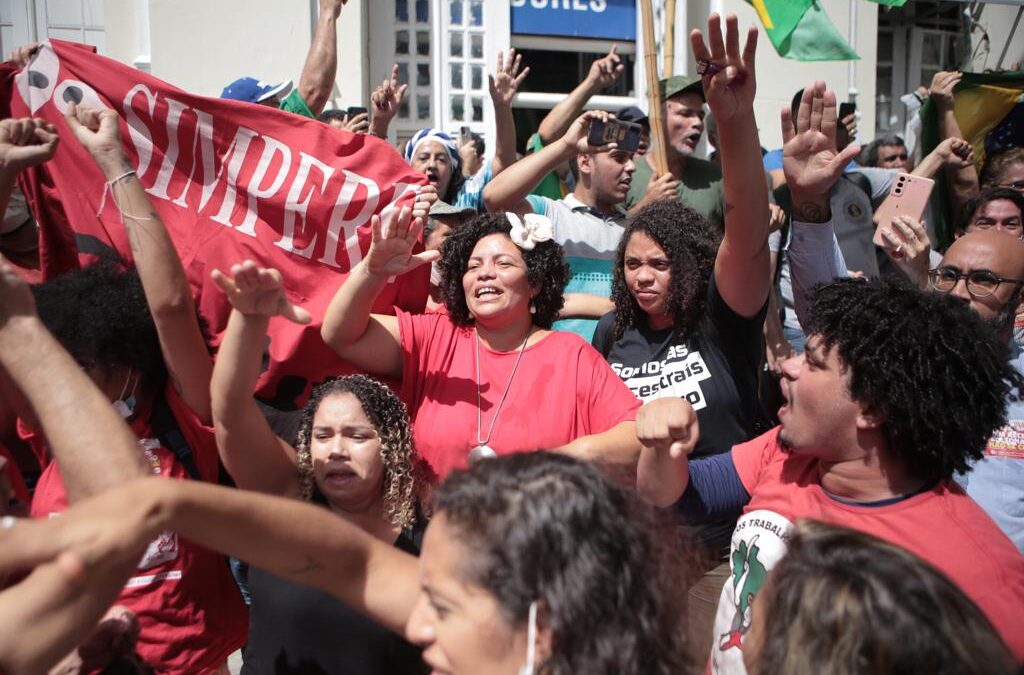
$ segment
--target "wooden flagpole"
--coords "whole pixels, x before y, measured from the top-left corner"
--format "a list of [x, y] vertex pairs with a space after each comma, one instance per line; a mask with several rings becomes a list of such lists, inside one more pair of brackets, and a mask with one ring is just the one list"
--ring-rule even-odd
[[653, 16], [651, 0], [639, 0], [642, 21], [645, 71], [648, 105], [648, 114], [651, 130], [651, 148], [648, 154], [653, 161], [653, 167], [660, 176], [668, 172], [667, 158], [665, 152], [665, 139], [659, 83], [657, 56], [654, 32]]
[[664, 38], [664, 61], [663, 76], [667, 78], [674, 74], [674, 58], [676, 6], [676, 0], [666, 0], [665, 4], [664, 19], [665, 23]]

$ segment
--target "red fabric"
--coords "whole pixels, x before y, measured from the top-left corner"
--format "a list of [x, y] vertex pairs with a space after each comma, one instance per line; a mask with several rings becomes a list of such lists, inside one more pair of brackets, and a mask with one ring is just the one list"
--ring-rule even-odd
[[[595, 349], [575, 334], [555, 331], [525, 349], [488, 443], [499, 455], [554, 448], [581, 437], [606, 431], [624, 421], [633, 421], [640, 403]], [[477, 444], [477, 392], [474, 330], [455, 326], [446, 313], [417, 315], [398, 312], [403, 364], [402, 395], [410, 410], [417, 452], [429, 463], [441, 481], [454, 469], [467, 467], [468, 452]], [[482, 436], [486, 436], [497, 405], [509, 381], [519, 351], [496, 353], [481, 344]]]
[[1010, 646], [1017, 659], [1024, 659], [1024, 635], [1020, 623], [1024, 599], [1024, 558], [988, 515], [952, 481], [944, 482], [927, 492], [886, 506], [859, 506], [840, 503], [826, 494], [819, 484], [817, 459], [783, 452], [777, 442], [777, 429], [732, 449], [733, 461], [741, 480], [751, 497], [743, 513], [771, 511], [792, 522], [800, 518], [809, 518], [865, 532], [911, 551], [946, 574], [980, 607]]
[[30, 502], [30, 495], [18, 465], [14, 457], [4, 445], [0, 444], [0, 456], [6, 460], [5, 471], [15, 496], [27, 506]]
[[[41, 229], [41, 262], [46, 279], [95, 259], [96, 254], [112, 250], [130, 262], [130, 250], [116, 205], [110, 197], [98, 218], [105, 186], [104, 177], [83, 148], [73, 139], [64, 120], [65, 97], [76, 89], [86, 104], [109, 107], [119, 112], [125, 151], [176, 245], [203, 316], [215, 336], [224, 332], [230, 306], [209, 278], [213, 268], [226, 269], [247, 257], [281, 270], [290, 299], [305, 306], [318, 321], [304, 328], [282, 320], [270, 323], [270, 365], [259, 381], [258, 394], [282, 407], [301, 404], [313, 383], [353, 370], [321, 342], [318, 322], [349, 269], [365, 255], [370, 241], [370, 216], [390, 205], [409, 205], [426, 177], [414, 172], [386, 142], [368, 135], [351, 134], [310, 119], [265, 106], [195, 96], [74, 43], [50, 39], [27, 69], [15, 73], [10, 64], [0, 67], [0, 103], [12, 117], [37, 116], [55, 124], [62, 138], [55, 159], [20, 176], [20, 184]], [[425, 266], [390, 283], [374, 305], [374, 312], [393, 313], [393, 305], [416, 313], [425, 307], [430, 267]]]
[[[229, 655], [245, 643], [248, 625], [247, 611], [224, 557], [165, 531], [151, 543], [135, 575], [127, 583], [117, 601], [137, 613], [141, 629], [137, 651], [158, 673], [212, 673], [224, 663]], [[213, 430], [203, 425], [169, 385], [164, 395], [192, 453], [196, 468], [205, 481], [215, 482], [218, 472], [218, 457]], [[130, 426], [142, 441], [147, 459], [155, 472], [165, 478], [179, 480], [189, 479], [188, 472], [171, 451], [150, 440], [153, 435], [148, 422], [149, 411], [140, 408]], [[57, 461], [45, 469], [38, 483], [32, 507], [32, 517], [47, 517], [67, 509], [67, 497]]]

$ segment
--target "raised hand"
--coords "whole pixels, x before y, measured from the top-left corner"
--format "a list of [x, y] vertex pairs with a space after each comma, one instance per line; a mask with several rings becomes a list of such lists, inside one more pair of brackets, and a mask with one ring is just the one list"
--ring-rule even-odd
[[510, 107], [513, 99], [517, 93], [520, 85], [530, 71], [529, 67], [521, 68], [522, 55], [513, 48], [508, 51], [507, 58], [499, 51], [497, 65], [497, 73], [489, 76], [490, 95], [494, 104]]
[[281, 316], [297, 324], [308, 324], [312, 320], [309, 312], [289, 301], [285, 293], [281, 274], [276, 269], [259, 267], [255, 262], [249, 260], [232, 266], [230, 277], [215, 268], [210, 277], [225, 294], [235, 310], [243, 314], [270, 317]]
[[595, 153], [609, 151], [618, 147], [615, 142], [598, 146], [590, 145], [588, 139], [591, 123], [596, 120], [607, 122], [616, 118], [615, 116], [604, 111], [588, 111], [579, 116], [570, 126], [560, 141], [571, 148], [574, 154], [591, 152]]
[[416, 197], [412, 210], [412, 215], [413, 219], [420, 218], [426, 219], [429, 215], [430, 208], [437, 202], [438, 196], [436, 187], [430, 184], [428, 184], [421, 187]]
[[9, 53], [6, 60], [13, 62], [19, 67], [22, 68], [27, 65], [38, 51], [40, 45], [36, 41], [16, 48]]
[[624, 69], [621, 59], [616, 52], [618, 46], [613, 44], [608, 54], [604, 57], [593, 62], [588, 73], [587, 80], [591, 83], [595, 90], [600, 90], [610, 86], [617, 81]]
[[961, 169], [972, 165], [974, 161], [973, 145], [961, 138], [951, 137], [943, 140], [933, 151], [939, 154], [944, 166], [954, 169]]
[[341, 128], [352, 133], [363, 134], [368, 133], [370, 124], [368, 111], [351, 116], [346, 115], [341, 124]]
[[0, 173], [11, 179], [25, 168], [39, 164], [52, 158], [58, 146], [58, 138], [55, 127], [40, 119], [22, 118], [24, 119], [7, 119], [0, 121]]
[[347, 0], [319, 0], [319, 5], [320, 15], [326, 15], [333, 16], [336, 20], [340, 14], [342, 6], [346, 4]]
[[962, 80], [963, 74], [958, 71], [940, 71], [934, 75], [929, 91], [929, 95], [939, 108], [952, 108], [954, 97], [954, 88]]
[[18, 275], [10, 264], [4, 257], [0, 255], [0, 331], [16, 319], [23, 318], [36, 317], [34, 298], [26, 282]]
[[699, 65], [706, 64], [702, 76], [704, 93], [708, 105], [719, 124], [744, 115], [753, 115], [753, 102], [756, 90], [755, 59], [758, 29], [752, 26], [748, 29], [747, 39], [741, 55], [739, 47], [738, 21], [735, 15], [729, 15], [726, 19], [725, 41], [722, 40], [721, 19], [718, 14], [711, 14], [708, 20], [708, 44], [700, 30], [694, 29], [690, 35], [692, 49]]
[[110, 109], [100, 109], [81, 106], [72, 103], [67, 110], [66, 121], [74, 136], [90, 154], [101, 168], [108, 174], [115, 172], [119, 174], [126, 170], [127, 161], [122, 142], [118, 114]]
[[396, 115], [407, 90], [408, 84], [399, 85], [399, 66], [394, 64], [389, 78], [384, 80], [373, 92], [370, 98], [373, 111], [372, 122], [375, 123], [379, 119], [386, 124]]
[[404, 207], [399, 211], [392, 209], [385, 217], [383, 222], [380, 216], [374, 215], [371, 220], [372, 239], [370, 248], [365, 260], [369, 273], [378, 276], [397, 276], [440, 258], [440, 252], [433, 250], [412, 255], [412, 250], [419, 239], [423, 226], [424, 218], [413, 218], [411, 209]]
[[795, 127], [789, 107], [783, 108], [781, 115], [784, 144], [783, 151], [783, 168], [787, 182], [793, 195], [794, 217], [799, 220], [820, 220], [825, 214], [805, 214], [797, 212], [798, 201], [805, 199], [825, 200], [832, 187], [842, 174], [844, 167], [861, 151], [858, 145], [852, 143], [840, 152], [836, 151], [837, 103], [834, 93], [826, 90], [824, 81], [817, 81], [813, 86], [805, 89], [801, 101]]

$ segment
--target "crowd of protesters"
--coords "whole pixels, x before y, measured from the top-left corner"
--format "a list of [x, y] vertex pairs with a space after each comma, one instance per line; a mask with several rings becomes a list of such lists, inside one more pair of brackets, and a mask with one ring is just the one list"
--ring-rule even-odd
[[[543, 121], [518, 157], [512, 102], [532, 66], [510, 49], [490, 78], [495, 138], [423, 128], [394, 154], [427, 179], [409, 205], [372, 216], [366, 255], [345, 275], [321, 317], [296, 302], [282, 271], [253, 254], [208, 274], [230, 315], [216, 341], [198, 312], [195, 285], [129, 156], [117, 111], [70, 103], [64, 129], [33, 118], [0, 119], [0, 451], [0, 673], [227, 673], [229, 656], [240, 652], [242, 673], [656, 674], [1015, 673], [1024, 661], [1024, 332], [1024, 149], [990, 153], [979, 166], [952, 110], [959, 73], [939, 72], [927, 93], [938, 111], [940, 142], [923, 157], [894, 134], [857, 146], [855, 115], [840, 117], [836, 95], [820, 80], [799, 91], [780, 115], [784, 146], [766, 153], [754, 118], [756, 31], [715, 15], [690, 39], [700, 78], [673, 76], [661, 81], [662, 140], [639, 108], [583, 111], [624, 69], [614, 47]], [[104, 176], [133, 255], [42, 279], [38, 243], [49, 225], [28, 212], [17, 178], [77, 142]], [[335, 24], [344, 0], [320, 0], [320, 19], [297, 87], [243, 78], [224, 88], [223, 97], [283, 109], [350, 133], [384, 137], [406, 94], [397, 67], [373, 92], [367, 107], [325, 111], [337, 69]], [[322, 342], [357, 372], [310, 386], [294, 411], [254, 398], [274, 323], [319, 325]], [[396, 278], [429, 267], [416, 284], [424, 312], [382, 306], [381, 295]], [[943, 184], [920, 214], [892, 207], [899, 189], [920, 178]], [[638, 147], [592, 142], [593, 125], [636, 124]], [[24, 68], [39, 48], [29, 44], [8, 58]], [[953, 244], [940, 248], [939, 221], [952, 223]], [[695, 154], [706, 130], [715, 149], [709, 160]], [[658, 173], [651, 146], [663, 152], [667, 172]]]

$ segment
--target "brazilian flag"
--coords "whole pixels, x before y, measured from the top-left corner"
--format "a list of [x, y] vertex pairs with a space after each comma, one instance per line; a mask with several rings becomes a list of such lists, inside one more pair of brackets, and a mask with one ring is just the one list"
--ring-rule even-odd
[[[954, 113], [964, 138], [972, 144], [979, 173], [987, 155], [1014, 147], [1024, 147], [1024, 73], [1016, 71], [999, 73], [965, 73], [954, 91]], [[933, 150], [939, 142], [937, 109], [931, 100], [926, 100], [919, 112], [922, 122], [921, 137], [921, 151], [923, 157]], [[936, 223], [936, 231], [942, 248], [952, 242], [952, 230], [948, 223]], [[945, 181], [936, 180], [936, 189], [945, 201]]]
[[[755, 9], [770, 40], [780, 56], [801, 61], [827, 61], [856, 60], [860, 58], [832, 23], [817, 0], [745, 0]], [[907, 0], [871, 0], [880, 4], [899, 7]]]

